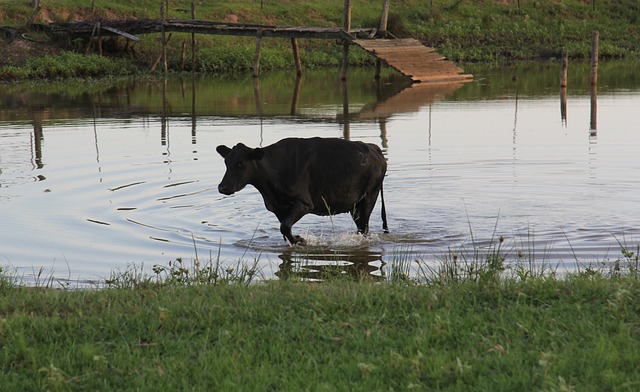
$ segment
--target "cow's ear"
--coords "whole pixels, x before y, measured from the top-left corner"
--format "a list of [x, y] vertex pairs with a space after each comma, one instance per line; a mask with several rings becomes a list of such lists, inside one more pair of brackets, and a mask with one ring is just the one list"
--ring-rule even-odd
[[263, 158], [264, 154], [264, 152], [262, 148], [257, 148], [253, 149], [251, 156], [252, 159], [256, 160], [260, 160]]
[[224, 158], [226, 157], [231, 150], [230, 148], [224, 145], [219, 145], [216, 149], [217, 152]]

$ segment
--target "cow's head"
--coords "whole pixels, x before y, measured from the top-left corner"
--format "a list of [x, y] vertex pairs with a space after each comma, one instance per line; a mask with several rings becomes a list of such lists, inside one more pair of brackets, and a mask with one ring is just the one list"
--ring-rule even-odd
[[221, 182], [218, 187], [219, 192], [223, 194], [230, 195], [243, 189], [247, 184], [251, 183], [256, 179], [257, 173], [257, 163], [264, 155], [264, 151], [260, 148], [253, 149], [248, 147], [241, 143], [231, 148], [224, 145], [220, 145], [215, 149], [224, 159], [226, 167], [226, 171]]

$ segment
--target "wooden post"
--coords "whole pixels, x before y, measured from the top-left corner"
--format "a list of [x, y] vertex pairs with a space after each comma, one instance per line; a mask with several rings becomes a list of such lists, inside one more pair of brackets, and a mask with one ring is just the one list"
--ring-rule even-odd
[[[379, 30], [383, 38], [386, 37], [387, 31], [388, 18], [389, 6], [389, 0], [383, 0], [383, 5], [381, 18], [380, 23]], [[379, 79], [382, 67], [382, 60], [376, 57], [375, 79]]]
[[186, 49], [185, 51], [186, 46], [186, 42], [184, 41], [182, 41], [181, 46], [181, 60], [180, 69], [183, 70], [184, 70], [186, 63]]
[[591, 69], [591, 89], [590, 122], [590, 136], [596, 137], [597, 133], [597, 79], [598, 57], [598, 51], [599, 31], [592, 31], [592, 46]]
[[97, 22], [97, 37], [98, 43], [99, 55], [102, 56], [103, 54], [102, 44], [101, 35], [101, 23], [99, 22]]
[[94, 24], [92, 31], [92, 33], [89, 39], [85, 52], [85, 54], [89, 54], [89, 52], [91, 48], [94, 36], [95, 36], [97, 29], [97, 24]]
[[296, 73], [299, 77], [302, 73], [301, 60], [300, 61], [299, 49], [297, 41], [295, 37], [291, 37], [291, 42], [294, 59], [296, 69]]
[[[196, 42], [195, 33], [191, 32], [191, 43], [192, 59], [191, 64], [192, 72], [195, 72], [196, 68]], [[196, 18], [196, 14], [195, 1], [191, 1], [191, 17], [194, 22]]]
[[383, 35], [384, 38], [386, 36], [388, 20], [389, 6], [389, 0], [383, 0], [383, 5], [381, 18], [380, 22], [380, 26], [379, 30]]
[[560, 87], [565, 88], [567, 87], [567, 82], [568, 60], [568, 51], [565, 49], [563, 50], [562, 61], [560, 80]]
[[33, 24], [37, 16], [41, 9], [40, 1], [38, 0], [32, 0], [32, 5], [34, 9], [34, 11], [30, 19], [29, 18], [28, 25], [29, 25]]
[[[341, 80], [346, 80], [348, 67], [349, 41], [345, 39], [343, 42], [343, 51], [341, 73]], [[351, 0], [345, 0], [344, 5], [344, 14], [343, 27], [344, 31], [348, 34], [350, 30], [351, 24], [351, 12], [352, 4]]]
[[592, 31], [592, 45], [591, 68], [591, 84], [595, 86], [597, 83], [598, 56], [598, 51], [599, 31]]
[[259, 71], [261, 52], [262, 30], [258, 28], [256, 39], [256, 46], [254, 58], [253, 75], [254, 78], [257, 78], [259, 75]]
[[351, 25], [351, 18], [352, 4], [351, 0], [345, 0], [344, 4], [343, 17], [343, 28], [345, 32], [349, 33]]
[[162, 2], [160, 11], [161, 15], [161, 29], [162, 51], [162, 57], [165, 75], [167, 74], [168, 70], [167, 56], [166, 47], [167, 42], [165, 38], [166, 32], [165, 34], [166, 13], [165, 4], [166, 3]]

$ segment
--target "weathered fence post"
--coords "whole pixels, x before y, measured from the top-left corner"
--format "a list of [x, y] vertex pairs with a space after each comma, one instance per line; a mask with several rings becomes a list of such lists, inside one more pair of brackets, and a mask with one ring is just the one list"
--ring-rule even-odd
[[390, 0], [383, 0], [382, 14], [381, 15], [380, 25], [379, 29], [383, 37], [387, 36], [386, 35], [388, 22], [389, 6]]
[[102, 56], [103, 54], [102, 42], [101, 35], [101, 24], [99, 21], [97, 24], [97, 37], [98, 43], [99, 55]]
[[[349, 45], [349, 41], [345, 39], [343, 42], [343, 52], [341, 72], [341, 80], [346, 80], [348, 67], [348, 63]], [[343, 27], [344, 31], [348, 34], [350, 30], [351, 24], [351, 12], [352, 4], [351, 0], [345, 0], [344, 5], [344, 14]]]
[[35, 19], [40, 11], [41, 9], [40, 0], [32, 0], [32, 6], [34, 10], [33, 14], [28, 23], [29, 25], [33, 23], [34, 23]]
[[567, 82], [568, 60], [568, 52], [565, 48], [563, 51], [562, 58], [561, 72], [560, 79], [560, 87], [565, 88], [567, 87]]
[[162, 1], [160, 10], [161, 18], [161, 29], [162, 51], [162, 57], [165, 76], [168, 72], [167, 53], [166, 49], [167, 41], [165, 38], [166, 32], [165, 33], [166, 15], [166, 5]]
[[[381, 18], [380, 23], [379, 30], [383, 38], [386, 37], [387, 28], [388, 20], [389, 4], [389, 0], [383, 0], [383, 5]], [[379, 79], [381, 71], [382, 65], [382, 60], [376, 57], [375, 79]]]
[[597, 80], [598, 58], [598, 51], [599, 31], [593, 31], [592, 36], [592, 46], [591, 69], [591, 94], [590, 117], [590, 136], [597, 136]]
[[180, 69], [183, 70], [184, 70], [186, 63], [186, 43], [187, 42], [183, 41], [181, 43], [181, 58]]
[[296, 39], [295, 37], [291, 37], [291, 42], [294, 60], [295, 65], [296, 69], [296, 73], [299, 77], [302, 73], [302, 70], [301, 61], [300, 57], [298, 44]]
[[263, 33], [261, 29], [257, 29], [256, 42], [256, 46], [254, 58], [253, 75], [254, 78], [257, 78], [259, 75], [260, 60], [261, 54], [261, 47], [262, 37]]
[[598, 51], [599, 31], [592, 31], [592, 45], [591, 68], [591, 85], [597, 85], [597, 80], [598, 58]]
[[[191, 45], [192, 57], [191, 62], [192, 72], [194, 72], [196, 68], [196, 42], [195, 33], [191, 32]], [[196, 14], [195, 1], [191, 1], [191, 19], [195, 21], [196, 19]]]

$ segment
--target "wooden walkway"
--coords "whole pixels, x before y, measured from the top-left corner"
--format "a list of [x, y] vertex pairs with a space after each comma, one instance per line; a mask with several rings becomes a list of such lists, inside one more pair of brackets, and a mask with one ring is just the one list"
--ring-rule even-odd
[[342, 29], [329, 27], [308, 27], [304, 26], [286, 27], [281, 27], [270, 25], [246, 24], [215, 22], [186, 19], [169, 19], [164, 22], [160, 19], [141, 19], [139, 20], [119, 20], [83, 21], [58, 25], [74, 36], [91, 36], [97, 23], [100, 22], [101, 29], [107, 29], [109, 35], [121, 35], [131, 39], [131, 35], [160, 33], [163, 27], [165, 32], [174, 32], [219, 35], [252, 36], [288, 38], [349, 39], [353, 40], [355, 36], [369, 34], [373, 29], [354, 29], [349, 32], [352, 34], [346, 34]]
[[[425, 46], [415, 39], [388, 39], [376, 38], [377, 29], [371, 28], [350, 29], [346, 30], [333, 27], [280, 27], [269, 25], [239, 24], [203, 21], [188, 19], [144, 19], [140, 20], [116, 20], [82, 21], [58, 25], [59, 29], [65, 31], [72, 37], [93, 37], [97, 29], [99, 35], [119, 35], [131, 40], [139, 40], [136, 34], [147, 34], [163, 32], [175, 32], [199, 34], [250, 36], [258, 37], [254, 75], [257, 76], [259, 57], [259, 41], [265, 37], [291, 38], [293, 44], [297, 38], [318, 39], [332, 39], [356, 45], [375, 56], [415, 82], [442, 82], [468, 80], [473, 76], [466, 73], [453, 62], [446, 60], [433, 49]], [[294, 55], [299, 70], [299, 59], [297, 51], [297, 43], [295, 43]]]
[[365, 40], [361, 39], [352, 41], [358, 46], [382, 60], [395, 69], [404, 75], [409, 77], [415, 82], [446, 82], [471, 79], [472, 75], [463, 73], [464, 71], [451, 61], [447, 61], [444, 57], [435, 52], [435, 49], [425, 46], [417, 40], [409, 38], [410, 39], [381, 39]]

